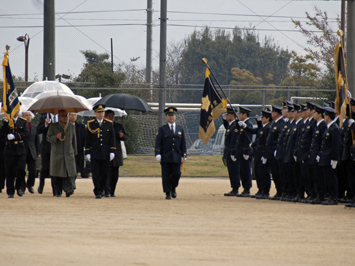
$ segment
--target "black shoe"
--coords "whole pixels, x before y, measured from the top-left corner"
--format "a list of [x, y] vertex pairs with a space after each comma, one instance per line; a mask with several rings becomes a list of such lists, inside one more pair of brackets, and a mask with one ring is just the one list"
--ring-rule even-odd
[[166, 192], [166, 198], [164, 199], [171, 199], [171, 193], [170, 192]]
[[265, 193], [264, 193], [260, 194], [260, 195], [255, 198], [257, 199], [269, 199], [269, 194]]
[[69, 190], [71, 191], [64, 192], [66, 193], [66, 197], [70, 197], [73, 193], [73, 190]]
[[250, 197], [250, 193], [249, 189], [243, 189], [245, 190], [241, 193], [236, 195], [238, 197]]
[[39, 194], [42, 194], [43, 192], [43, 186], [39, 186], [37, 191], [38, 191]]
[[103, 197], [100, 195], [95, 195], [95, 199], [101, 199]]
[[259, 189], [258, 192], [255, 194], [250, 196], [251, 198], [255, 198], [260, 195], [261, 195], [261, 191]]
[[172, 196], [171, 194], [172, 198], [176, 198], [177, 197], [177, 193], [175, 192], [170, 193], [172, 194]]
[[337, 200], [333, 197], [329, 197], [328, 200], [322, 202], [321, 204], [324, 205], [338, 205], [338, 204]]
[[33, 187], [27, 187], [28, 191], [32, 194], [34, 193], [34, 191]]
[[9, 198], [14, 198], [14, 195], [13, 194], [9, 194], [8, 197]]
[[355, 202], [353, 201], [349, 203], [347, 203], [346, 202], [345, 207], [354, 208], [355, 208]]
[[24, 193], [22, 189], [21, 189], [17, 190], [17, 192], [18, 196], [22, 197]]
[[229, 192], [224, 194], [224, 196], [237, 196], [238, 194], [238, 189], [234, 189], [234, 188]]
[[111, 195], [109, 193], [105, 193], [104, 197], [110, 197]]
[[2, 189], [0, 189], [0, 193], [2, 193]]
[[63, 195], [61, 194], [57, 194], [53, 196], [57, 197], [61, 197]]
[[271, 200], [278, 200], [281, 198], [277, 195], [279, 194], [277, 192], [274, 196], [269, 198]]
[[111, 194], [111, 197], [116, 197], [116, 195], [115, 194]]

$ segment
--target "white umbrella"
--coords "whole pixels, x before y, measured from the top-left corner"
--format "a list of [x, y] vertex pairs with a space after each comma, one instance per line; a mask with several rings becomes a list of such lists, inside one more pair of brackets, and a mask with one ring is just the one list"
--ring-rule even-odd
[[34, 97], [34, 98], [38, 100], [44, 98], [46, 98], [52, 96], [61, 95], [74, 96], [74, 93], [72, 92], [52, 90], [50, 91], [45, 91], [38, 94]]
[[[26, 97], [22, 96], [19, 96], [19, 101], [21, 102], [20, 113], [21, 115], [24, 112], [28, 111], [29, 107], [37, 101], [37, 99], [33, 98]], [[33, 119], [34, 117], [34, 115], [31, 111], [31, 115]]]
[[46, 91], [62, 91], [74, 95], [74, 94], [69, 87], [62, 83], [56, 80], [57, 81], [40, 81], [36, 82], [31, 85], [23, 92], [22, 96], [33, 98], [39, 94]]
[[103, 97], [99, 96], [101, 97], [96, 97], [88, 98], [87, 100], [93, 105], [101, 99]]
[[79, 95], [74, 95], [74, 97], [81, 101], [86, 107], [87, 105], [88, 110], [92, 110], [93, 108], [92, 102], [91, 104], [90, 101], [83, 96]]

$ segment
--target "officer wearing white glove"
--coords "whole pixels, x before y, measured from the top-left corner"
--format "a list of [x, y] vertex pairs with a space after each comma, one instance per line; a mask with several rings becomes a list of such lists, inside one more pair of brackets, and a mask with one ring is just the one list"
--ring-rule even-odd
[[277, 150], [275, 150], [274, 152], [274, 156], [275, 158], [277, 154]]
[[296, 163], [297, 161], [297, 156], [293, 156], [293, 157], [295, 161]]
[[266, 164], [267, 163], [267, 159], [263, 157], [261, 157], [262, 164]]
[[91, 160], [91, 155], [89, 154], [86, 155], [86, 160], [90, 162]]
[[14, 134], [11, 134], [11, 133], [7, 135], [7, 139], [10, 140], [14, 140], [15, 138]]
[[249, 159], [249, 155], [243, 155], [244, 160], [248, 160]]
[[320, 158], [321, 157], [317, 155], [316, 157], [316, 161], [319, 162]]
[[112, 153], [111, 151], [110, 156], [110, 161], [112, 161], [115, 157], [115, 153]]
[[236, 157], [233, 155], [229, 156], [231, 157], [231, 160], [235, 162], [236, 161], [237, 161]]
[[185, 157], [181, 157], [181, 162], [186, 162], [187, 160], [187, 158]]
[[350, 126], [354, 123], [354, 119], [350, 118], [352, 119], [349, 119], [349, 126]]
[[160, 163], [161, 161], [161, 155], [159, 154], [155, 156], [156, 161]]
[[223, 113], [222, 116], [223, 120], [227, 120], [227, 113]]
[[334, 169], [338, 166], [337, 165], [338, 162], [334, 160], [331, 160], [331, 163], [330, 161], [332, 169]]
[[255, 117], [257, 121], [261, 121], [261, 117], [259, 115], [255, 115]]
[[241, 127], [246, 128], [247, 127], [246, 123], [245, 123], [242, 121], [238, 121], [238, 125]]

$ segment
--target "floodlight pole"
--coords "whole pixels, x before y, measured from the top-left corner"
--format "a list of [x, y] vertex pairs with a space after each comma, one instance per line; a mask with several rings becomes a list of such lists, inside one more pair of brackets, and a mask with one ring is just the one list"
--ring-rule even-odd
[[46, 0], [43, 2], [44, 6], [44, 33], [43, 40], [44, 38], [43, 53], [43, 80], [55, 80], [55, 0]]
[[166, 53], [167, 19], [167, 0], [161, 0], [161, 5], [160, 28], [160, 68], [159, 73], [160, 71], [159, 84], [159, 121], [158, 119], [159, 126], [163, 125], [165, 122], [164, 110], [165, 108], [166, 97], [165, 93], [166, 89]]

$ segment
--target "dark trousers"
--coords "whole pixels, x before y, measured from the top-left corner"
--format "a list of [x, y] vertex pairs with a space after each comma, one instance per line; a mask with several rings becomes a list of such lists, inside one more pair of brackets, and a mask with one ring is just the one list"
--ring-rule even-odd
[[278, 193], [282, 193], [282, 188], [281, 181], [280, 170], [278, 162], [275, 158], [270, 158], [272, 159], [267, 159], [267, 163], [266, 163], [268, 166], [272, 175], [273, 180], [275, 185], [275, 187]]
[[231, 158], [226, 158], [229, 176], [231, 187], [236, 189], [240, 187], [240, 170], [239, 161], [232, 161]]
[[287, 175], [288, 177], [288, 169], [286, 165], [286, 163], [284, 163], [282, 159], [278, 159], [277, 161], [279, 166], [280, 179], [279, 186], [281, 190], [281, 192], [288, 192], [288, 186], [289, 188], [288, 180]]
[[4, 189], [5, 187], [5, 171], [4, 158], [3, 151], [2, 149], [0, 156], [0, 190]]
[[301, 163], [297, 162], [295, 162], [294, 165], [293, 177], [295, 181], [296, 189], [299, 194], [304, 196], [304, 194], [306, 190], [306, 173], [301, 171]]
[[108, 176], [105, 188], [105, 192], [106, 194], [110, 193], [111, 195], [115, 194], [115, 191], [119, 176], [119, 169], [118, 165], [117, 167], [110, 166], [108, 174]]
[[288, 172], [287, 177], [286, 175], [288, 185], [287, 192], [293, 194], [297, 192], [297, 182], [296, 184], [297, 177], [295, 172], [297, 171], [296, 167], [296, 163], [294, 162], [288, 162], [290, 163], [286, 163], [287, 170]]
[[25, 176], [24, 178], [24, 176], [26, 163], [26, 154], [20, 155], [10, 155], [6, 154], [4, 157], [5, 169], [6, 182], [7, 192], [8, 195], [14, 195], [15, 191], [15, 178], [17, 178], [16, 183], [16, 190], [22, 189]]
[[242, 183], [243, 188], [245, 189], [249, 189], [252, 187], [251, 172], [251, 159], [250, 156], [248, 160], [243, 159], [245, 158], [239, 159], [238, 159], [240, 167], [240, 176]]
[[340, 162], [339, 162], [336, 169], [338, 180], [338, 196], [339, 198], [343, 198], [348, 190], [350, 190], [348, 181], [347, 176], [347, 168], [346, 161], [342, 161]]
[[256, 172], [254, 173], [257, 174], [258, 172], [259, 183], [257, 180], [259, 189], [268, 194], [270, 190], [271, 182], [269, 166], [267, 163], [263, 165], [261, 161], [254, 161], [254, 168]]
[[[40, 182], [39, 186], [43, 188], [45, 184], [45, 180], [46, 178], [50, 178], [49, 172], [50, 170], [50, 154], [41, 154], [41, 163], [40, 178]], [[54, 180], [50, 180], [52, 181], [52, 187], [53, 195], [55, 195], [55, 192], [53, 186], [53, 182], [55, 182]]]
[[61, 195], [63, 190], [66, 192], [71, 191], [73, 191], [75, 187], [75, 177], [65, 177], [67, 178], [59, 177], [52, 177], [52, 181], [54, 185], [55, 193], [55, 195]]
[[105, 188], [108, 176], [108, 170], [110, 165], [110, 161], [108, 159], [106, 160], [100, 160], [92, 159], [91, 162], [92, 178], [94, 186], [94, 188], [93, 193], [94, 191], [95, 196], [102, 195], [103, 192]]
[[310, 195], [314, 195], [316, 193], [315, 184], [316, 183], [315, 178], [314, 167], [313, 165], [309, 165], [307, 161], [301, 163], [301, 169], [303, 169], [303, 173], [305, 176], [305, 189], [308, 196]]
[[261, 182], [260, 178], [260, 174], [259, 169], [262, 164], [263, 163], [259, 160], [254, 160], [254, 168], [255, 178], [257, 186], [258, 189], [261, 190], [261, 187], [260, 182]]
[[347, 194], [348, 197], [354, 197], [355, 195], [355, 161], [351, 160], [348, 160], [344, 161], [345, 165], [345, 169], [347, 180], [349, 187]]
[[161, 162], [162, 177], [162, 181], [163, 189], [164, 193], [171, 192], [175, 191], [175, 188], [178, 186], [180, 177], [181, 176], [180, 163], [165, 163]]
[[33, 187], [35, 183], [36, 171], [36, 159], [32, 159], [34, 158], [28, 153], [26, 157], [26, 161], [28, 173], [27, 183], [27, 187]]
[[323, 166], [324, 175], [325, 177], [326, 189], [326, 193], [329, 193], [329, 195], [335, 197], [335, 199], [338, 195], [338, 184], [337, 173], [336, 169], [331, 169], [333, 168], [329, 165], [330, 166]]
[[313, 167], [313, 171], [315, 179], [315, 189], [318, 194], [325, 194], [326, 190], [326, 183], [325, 178], [324, 171], [323, 167], [318, 165], [319, 164], [314, 164], [316, 165], [310, 165]]

